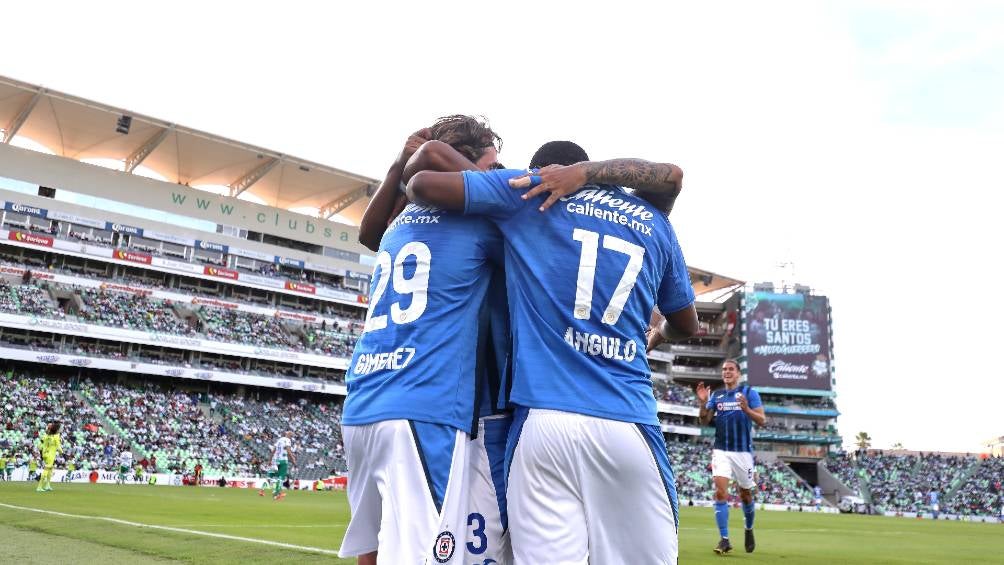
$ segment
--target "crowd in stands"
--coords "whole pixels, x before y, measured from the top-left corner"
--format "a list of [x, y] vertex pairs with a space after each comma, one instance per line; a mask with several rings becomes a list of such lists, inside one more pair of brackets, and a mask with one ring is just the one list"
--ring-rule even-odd
[[713, 496], [713, 487], [711, 477], [711, 447], [710, 443], [699, 441], [692, 442], [668, 441], [667, 445], [671, 464], [676, 477], [678, 498], [681, 502], [693, 500], [711, 500]]
[[756, 501], [765, 503], [794, 506], [811, 504], [812, 496], [810, 488], [783, 462], [779, 460], [775, 460], [769, 463], [756, 462]]
[[298, 342], [291, 341], [291, 337], [284, 327], [282, 321], [273, 317], [234, 310], [207, 307], [202, 306], [197, 313], [203, 322], [202, 330], [209, 339], [258, 346], [291, 349], [302, 349], [302, 345]]
[[195, 464], [202, 464], [204, 468], [225, 473], [246, 473], [250, 471], [250, 455], [242, 446], [239, 440], [213, 423], [201, 408], [198, 396], [149, 384], [135, 387], [87, 380], [81, 383], [82, 394], [113, 423], [116, 432], [130, 441], [135, 451], [145, 456], [155, 456], [163, 469], [179, 472], [194, 468]]
[[50, 379], [27, 375], [6, 369], [0, 375], [0, 456], [13, 459], [18, 464], [26, 465], [33, 459], [37, 465], [40, 460], [39, 448], [46, 426], [53, 421], [61, 421], [62, 451], [55, 463], [64, 469], [70, 466], [80, 469], [100, 466], [102, 448], [110, 439], [90, 405], [73, 394], [69, 382], [64, 379]]
[[[170, 300], [162, 300], [146, 295], [110, 290], [59, 286], [80, 296], [80, 307], [76, 318], [84, 322], [133, 330], [191, 336], [201, 332], [209, 339], [256, 346], [308, 351], [316, 354], [346, 357], [350, 356], [363, 326], [361, 319], [340, 319], [330, 324], [326, 321], [319, 325], [294, 321], [285, 321], [277, 317], [230, 309], [200, 306], [197, 313], [198, 319], [186, 320], [177, 315]], [[34, 284], [15, 285], [0, 277], [0, 312], [36, 315], [63, 320], [67, 315], [50, 296], [49, 291]], [[366, 311], [359, 309], [360, 317]], [[302, 327], [302, 331], [293, 331], [298, 327]]]
[[[667, 441], [670, 458], [676, 477], [678, 497], [682, 502], [693, 500], [712, 500], [714, 489], [711, 474], [711, 443], [701, 441], [687, 442], [677, 441]], [[760, 503], [794, 506], [810, 504], [812, 499], [811, 489], [781, 460], [775, 460], [769, 463], [756, 462], [756, 476], [755, 499]], [[735, 490], [730, 487], [730, 499], [735, 497]]]
[[293, 402], [276, 399], [260, 401], [233, 394], [214, 394], [203, 397], [164, 386], [146, 383], [135, 386], [86, 381], [82, 385], [83, 393], [97, 409], [113, 422], [116, 432], [129, 439], [140, 456], [155, 456], [162, 470], [184, 473], [201, 464], [206, 475], [239, 476], [262, 476], [269, 471], [272, 448], [278, 435], [292, 430], [297, 459], [295, 478], [312, 479], [329, 476], [331, 471], [342, 472], [346, 470], [340, 432], [341, 404], [337, 400], [308, 402], [304, 397]]
[[52, 302], [47, 291], [33, 284], [19, 285], [10, 285], [6, 279], [0, 278], [0, 311], [17, 314], [42, 316], [48, 318], [62, 319], [66, 314]]
[[308, 350], [320, 355], [324, 355], [350, 357], [355, 346], [358, 336], [337, 331], [328, 331], [316, 329], [316, 326], [308, 325], [305, 329], [306, 345]]
[[[853, 454], [831, 454], [825, 461], [826, 467], [846, 486], [857, 493], [861, 487], [866, 488], [877, 512], [925, 512], [930, 510], [930, 492], [937, 492], [942, 513], [977, 516], [998, 515], [1004, 511], [1004, 458], [977, 459], [973, 457], [935, 453], [885, 453], [880, 451], [860, 452]], [[864, 479], [863, 485], [859, 480], [859, 476]]]
[[856, 495], [860, 493], [859, 480], [859, 471], [854, 461], [848, 453], [832, 453], [824, 460], [824, 464], [829, 471], [833, 474]]
[[[314, 479], [328, 476], [333, 472], [346, 472], [346, 466], [341, 438], [341, 404], [337, 401], [321, 401], [309, 402], [304, 398], [291, 402], [276, 400], [262, 401], [230, 395], [212, 396], [211, 403], [213, 412], [219, 414], [228, 429], [247, 444], [263, 464], [269, 462], [272, 454], [272, 447], [279, 436], [286, 431], [292, 431], [294, 441], [297, 446], [297, 478]], [[261, 473], [261, 469], [251, 469], [256, 473]]]
[[894, 510], [898, 508], [911, 509], [916, 489], [909, 488], [913, 477], [913, 471], [917, 464], [917, 459], [911, 456], [901, 456], [881, 453], [859, 454], [857, 459], [859, 467], [865, 470], [873, 503], [879, 511]]
[[135, 330], [184, 335], [194, 335], [195, 332], [191, 325], [176, 316], [169, 301], [161, 300], [144, 295], [92, 289], [79, 289], [79, 295], [83, 304], [78, 314], [78, 319], [97, 324]]
[[991, 457], [981, 460], [976, 464], [971, 473], [955, 494], [943, 506], [942, 511], [957, 514], [971, 516], [1004, 516], [1004, 457]]
[[825, 409], [834, 410], [836, 406], [832, 398], [824, 397], [787, 397], [779, 398], [772, 396], [764, 401], [766, 405], [780, 406], [792, 408], [815, 409]]
[[697, 398], [693, 390], [688, 386], [682, 385], [667, 379], [653, 379], [653, 389], [657, 400], [669, 403], [684, 405], [695, 405]]

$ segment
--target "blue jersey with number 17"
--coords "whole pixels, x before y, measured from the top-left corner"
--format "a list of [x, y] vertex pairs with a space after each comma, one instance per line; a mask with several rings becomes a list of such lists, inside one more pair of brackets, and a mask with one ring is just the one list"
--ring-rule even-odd
[[358, 341], [346, 376], [348, 393], [343, 412], [344, 425], [362, 425], [392, 419], [405, 419], [452, 426], [470, 432], [476, 419], [478, 348], [480, 332], [489, 331], [481, 323], [481, 312], [491, 276], [502, 257], [502, 240], [496, 227], [484, 219], [452, 214], [436, 208], [409, 204], [385, 232], [377, 255], [370, 290], [370, 303], [363, 334]]
[[523, 201], [521, 191], [510, 188], [507, 180], [526, 173], [517, 169], [465, 174], [465, 213], [487, 216], [500, 227], [505, 241], [505, 265], [514, 356], [510, 400], [519, 406], [567, 411], [616, 420], [646, 424], [658, 424], [646, 352], [645, 334], [654, 305], [667, 314], [686, 308], [695, 300], [684, 259], [674, 232], [667, 218], [652, 205], [618, 187], [591, 185], [567, 196], [543, 214], [537, 210], [544, 197]]

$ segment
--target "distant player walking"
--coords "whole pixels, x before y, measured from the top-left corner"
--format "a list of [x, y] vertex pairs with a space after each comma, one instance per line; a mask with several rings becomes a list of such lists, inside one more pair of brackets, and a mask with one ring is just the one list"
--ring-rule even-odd
[[939, 498], [939, 494], [935, 489], [931, 489], [928, 494], [930, 509], [933, 519], [937, 520], [939, 516], [940, 510]]
[[119, 456], [119, 467], [116, 480], [116, 484], [126, 484], [127, 479], [127, 475], [130, 471], [132, 466], [133, 458], [132, 452], [126, 449]]
[[279, 438], [274, 446], [272, 460], [275, 484], [273, 492], [273, 500], [280, 500], [284, 498], [283, 486], [288, 476], [290, 462], [296, 464], [295, 456], [292, 451], [292, 431], [287, 431], [284, 435]]
[[43, 470], [35, 492], [47, 492], [52, 490], [51, 485], [51, 478], [53, 473], [56, 456], [61, 452], [61, 440], [59, 434], [60, 426], [60, 422], [52, 422], [47, 427], [46, 434], [43, 439], [41, 451], [43, 463]]
[[755, 486], [752, 435], [753, 422], [762, 427], [767, 421], [759, 394], [747, 385], [739, 385], [740, 372], [738, 363], [733, 360], [726, 360], [721, 368], [725, 389], [713, 392], [703, 382], [698, 384], [697, 394], [700, 405], [700, 420], [703, 426], [714, 420], [716, 435], [712, 457], [712, 471], [715, 488], [715, 516], [721, 538], [714, 551], [720, 555], [728, 554], [732, 549], [728, 532], [728, 488], [730, 480], [735, 480], [738, 486], [745, 522], [745, 549], [749, 554], [755, 550], [755, 541], [753, 531], [755, 507], [752, 490]]

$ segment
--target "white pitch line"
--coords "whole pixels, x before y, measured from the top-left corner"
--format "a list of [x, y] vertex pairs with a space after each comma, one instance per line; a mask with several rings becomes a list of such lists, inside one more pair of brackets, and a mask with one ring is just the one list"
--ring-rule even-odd
[[103, 521], [129, 526], [169, 531], [253, 543], [337, 556], [338, 552], [333, 550], [291, 544], [273, 541], [189, 529], [165, 526], [146, 524], [102, 516], [79, 515], [1, 503], [0, 506], [18, 510], [28, 511], [65, 517]]
[[320, 524], [292, 525], [278, 524], [232, 524], [174, 524], [169, 527], [183, 528], [198, 527], [213, 527], [234, 528], [238, 527], [245, 528], [266, 528], [270, 529], [275, 528], [335, 528], [347, 525], [342, 523]]

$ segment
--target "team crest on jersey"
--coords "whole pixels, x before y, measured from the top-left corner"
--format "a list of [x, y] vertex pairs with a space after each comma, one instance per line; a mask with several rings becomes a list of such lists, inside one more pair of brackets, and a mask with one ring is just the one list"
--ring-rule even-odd
[[442, 563], [448, 562], [453, 556], [456, 547], [455, 536], [449, 531], [442, 531], [437, 537], [434, 547], [434, 556], [437, 562]]

